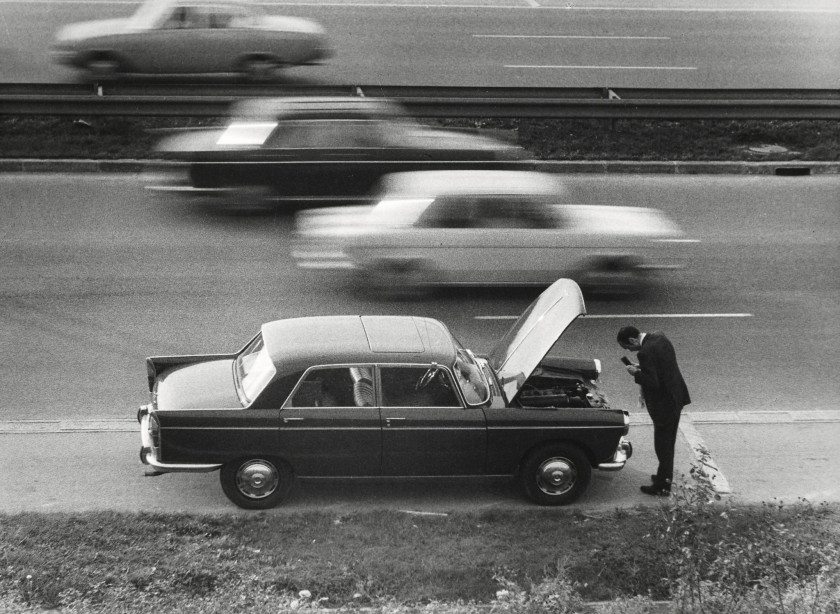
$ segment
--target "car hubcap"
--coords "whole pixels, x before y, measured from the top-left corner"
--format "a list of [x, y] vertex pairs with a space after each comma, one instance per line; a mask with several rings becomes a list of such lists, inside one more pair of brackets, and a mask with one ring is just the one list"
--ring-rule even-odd
[[577, 472], [573, 463], [563, 458], [553, 458], [545, 461], [538, 469], [536, 478], [538, 486], [543, 493], [550, 495], [560, 495], [570, 490], [573, 486], [577, 476]]
[[261, 460], [254, 460], [242, 465], [237, 473], [236, 480], [238, 490], [247, 497], [255, 499], [259, 499], [264, 498], [270, 495], [277, 489], [279, 482], [279, 474], [277, 470], [271, 463]]

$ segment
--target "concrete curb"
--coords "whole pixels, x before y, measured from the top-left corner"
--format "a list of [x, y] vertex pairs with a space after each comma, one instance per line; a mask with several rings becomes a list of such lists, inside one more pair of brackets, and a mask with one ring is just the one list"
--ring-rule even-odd
[[[545, 161], [536, 163], [540, 170], [557, 173], [626, 173], [649, 174], [725, 174], [799, 176], [840, 174], [840, 162], [788, 161], [774, 161], [754, 162], [700, 161], [696, 162], [668, 161]], [[178, 163], [156, 160], [129, 159], [125, 160], [65, 159], [0, 159], [0, 173], [140, 173], [150, 168], [161, 169]]]

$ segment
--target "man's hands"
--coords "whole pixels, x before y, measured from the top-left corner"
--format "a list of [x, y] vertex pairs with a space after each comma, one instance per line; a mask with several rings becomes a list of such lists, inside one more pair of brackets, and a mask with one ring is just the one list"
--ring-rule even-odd
[[630, 375], [634, 376], [641, 371], [641, 370], [638, 365], [632, 364], [628, 365], [627, 365], [626, 369]]

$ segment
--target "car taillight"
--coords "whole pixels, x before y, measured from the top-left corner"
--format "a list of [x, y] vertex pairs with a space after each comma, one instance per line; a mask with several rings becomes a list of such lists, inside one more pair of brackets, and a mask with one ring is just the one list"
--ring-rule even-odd
[[160, 424], [156, 416], [151, 415], [149, 421], [149, 434], [151, 438], [152, 446], [156, 449], [160, 449]]
[[150, 405], [142, 405], [138, 410], [137, 415], [137, 419], [138, 423], [142, 423], [143, 417], [149, 414], [151, 407]]

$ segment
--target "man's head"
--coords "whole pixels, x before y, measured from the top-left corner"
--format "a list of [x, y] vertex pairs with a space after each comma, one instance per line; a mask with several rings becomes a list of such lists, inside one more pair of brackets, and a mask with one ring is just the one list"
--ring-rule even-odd
[[617, 336], [617, 340], [620, 346], [626, 350], [637, 351], [641, 348], [641, 333], [636, 327], [630, 326], [625, 326], [620, 329]]

